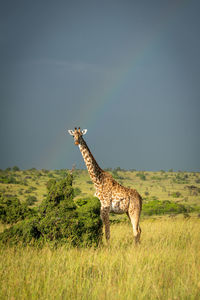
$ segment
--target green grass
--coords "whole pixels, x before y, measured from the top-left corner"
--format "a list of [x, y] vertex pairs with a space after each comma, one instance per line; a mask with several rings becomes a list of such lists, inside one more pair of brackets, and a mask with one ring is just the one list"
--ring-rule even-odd
[[0, 250], [0, 299], [92, 299], [116, 299], [134, 299], [199, 299], [200, 291], [200, 241], [199, 237], [200, 227], [200, 219], [194, 218], [186, 220], [181, 217], [174, 219], [166, 218], [159, 219], [149, 219], [141, 222], [142, 232], [142, 243], [136, 247], [133, 242], [132, 227], [127, 224], [111, 225], [111, 240], [109, 246], [103, 245], [97, 249], [90, 248], [80, 249], [68, 249], [64, 247], [52, 250], [47, 246], [41, 250], [29, 247], [6, 248]]

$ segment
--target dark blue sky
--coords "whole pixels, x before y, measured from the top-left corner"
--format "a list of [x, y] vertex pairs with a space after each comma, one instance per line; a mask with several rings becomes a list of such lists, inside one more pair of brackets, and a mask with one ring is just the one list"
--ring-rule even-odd
[[46, 1], [12, 0], [0, 2], [0, 117], [1, 127], [0, 168], [17, 165], [21, 168], [71, 168], [74, 163], [79, 168], [85, 166], [78, 148], [74, 146], [72, 137], [65, 134], [65, 130], [78, 126], [89, 129], [85, 139], [100, 166], [104, 168], [109, 167], [134, 168], [140, 170], [155, 170], [166, 169], [200, 171], [200, 140], [199, 136], [200, 122], [200, 20], [199, 15], [200, 1], [163, 1], [159, 0], [145, 1], [110, 0], [102, 1], [74, 1]]

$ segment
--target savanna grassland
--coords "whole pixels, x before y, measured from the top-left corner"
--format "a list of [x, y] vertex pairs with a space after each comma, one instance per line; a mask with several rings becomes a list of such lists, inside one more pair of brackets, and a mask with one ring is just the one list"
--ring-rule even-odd
[[[147, 214], [143, 213], [141, 220], [142, 235], [141, 242], [138, 246], [134, 246], [131, 226], [127, 221], [127, 216], [111, 216], [111, 238], [109, 246], [103, 239], [103, 244], [97, 248], [72, 248], [63, 246], [53, 250], [47, 245], [41, 249], [34, 247], [10, 247], [6, 246], [0, 249], [0, 299], [149, 299], [200, 299], [200, 220], [199, 216], [200, 198], [200, 173], [172, 172], [149, 172], [127, 171], [116, 169], [110, 171], [118, 181], [124, 185], [136, 188], [141, 194], [144, 199], [144, 213], [148, 204], [167, 201], [183, 205], [175, 207], [170, 206], [171, 212], [156, 209], [146, 210]], [[30, 196], [35, 197], [32, 205], [37, 206], [46, 195], [46, 184], [49, 179], [56, 178], [62, 178], [66, 172], [65, 170], [52, 171], [31, 169], [24, 171], [9, 170], [1, 172], [0, 192], [5, 197], [15, 196], [19, 198], [21, 202], [26, 202]], [[94, 195], [94, 189], [86, 170], [74, 170], [74, 176], [75, 200], [79, 198]], [[10, 225], [1, 224], [0, 229], [1, 231]]]
[[[172, 170], [168, 172], [162, 171], [157, 172], [137, 171], [127, 171], [117, 168], [112, 170], [108, 170], [118, 182], [125, 186], [137, 189], [143, 198], [147, 200], [154, 200], [154, 199], [174, 201], [178, 203], [200, 207], [200, 173], [194, 172], [173, 172]], [[47, 191], [46, 187], [47, 181], [54, 178], [57, 179], [62, 178], [66, 175], [66, 170], [44, 170], [46, 169], [38, 170], [34, 169], [13, 171], [15, 170], [7, 168], [9, 169], [0, 172], [0, 193], [7, 196], [14, 196], [19, 197], [21, 202], [23, 202], [31, 196], [38, 198], [34, 205], [38, 205], [46, 195]], [[74, 178], [73, 183], [74, 188], [77, 189], [77, 193], [76, 198], [89, 196], [93, 196], [95, 191], [87, 170], [75, 170], [73, 173]]]
[[0, 249], [0, 268], [1, 272], [0, 279], [0, 299], [124, 299], [199, 299], [200, 291], [200, 243], [199, 239], [200, 221], [195, 219], [185, 220], [180, 218], [171, 220], [163, 219], [153, 221], [147, 219], [141, 223], [143, 233], [141, 245], [135, 247], [132, 241], [132, 234], [131, 227], [127, 224], [116, 224], [111, 226], [111, 239], [110, 246], [105, 245], [97, 249], [90, 248], [82, 249], [73, 248], [69, 249], [63, 247], [52, 251], [48, 246], [41, 249], [19, 247]]

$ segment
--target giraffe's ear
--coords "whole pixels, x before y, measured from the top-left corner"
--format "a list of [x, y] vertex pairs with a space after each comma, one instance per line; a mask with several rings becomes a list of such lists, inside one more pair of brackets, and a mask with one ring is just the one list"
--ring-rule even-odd
[[85, 135], [87, 133], [87, 129], [83, 129], [85, 130], [82, 130], [82, 135]]
[[73, 136], [74, 134], [73, 130], [68, 130], [68, 133]]

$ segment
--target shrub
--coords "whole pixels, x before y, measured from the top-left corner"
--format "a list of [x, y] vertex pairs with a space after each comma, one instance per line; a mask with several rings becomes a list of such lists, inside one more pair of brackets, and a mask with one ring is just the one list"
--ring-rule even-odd
[[173, 214], [186, 213], [192, 211], [192, 209], [191, 207], [187, 207], [187, 209], [184, 205], [173, 202], [171, 202], [167, 200], [165, 201], [153, 200], [143, 204], [142, 214], [150, 216], [151, 215], [159, 215], [173, 213]]
[[29, 196], [26, 198], [26, 202], [25, 202], [27, 206], [31, 206], [32, 205], [36, 202], [37, 202], [37, 198], [34, 196]]
[[181, 195], [181, 193], [179, 192], [174, 192], [170, 195], [175, 198], [179, 198]]
[[4, 170], [7, 172], [11, 171], [11, 168], [9, 167]]
[[27, 180], [22, 180], [20, 183], [21, 185], [28, 186]]
[[21, 204], [21, 203], [18, 198], [14, 197], [11, 197], [7, 198], [1, 197], [0, 200], [0, 219], [2, 223], [8, 223], [12, 224], [31, 216], [34, 214], [34, 211], [29, 208], [28, 207], [25, 203]]
[[185, 186], [184, 189], [188, 189], [188, 190], [190, 194], [190, 195], [197, 196], [200, 192], [200, 188], [196, 186], [192, 185], [188, 186]]
[[37, 171], [37, 169], [33, 167], [34, 168], [31, 168], [27, 171], [33, 171], [33, 172]]
[[14, 171], [20, 171], [20, 168], [17, 166], [15, 166], [11, 169]]
[[142, 180], [146, 180], [146, 177], [144, 173], [137, 173], [136, 176], [140, 178]]
[[40, 170], [45, 174], [48, 174], [49, 172], [49, 170], [44, 169]]
[[74, 246], [95, 246], [100, 243], [102, 236], [102, 223], [100, 217], [100, 204], [97, 198], [90, 198], [77, 201], [77, 206], [73, 200], [74, 192], [72, 185], [72, 177], [69, 173], [67, 177], [58, 181], [52, 179], [47, 183], [48, 194], [46, 198], [39, 207], [36, 214], [6, 230], [0, 234], [0, 241], [5, 244], [9, 243], [9, 244], [13, 245], [20, 242], [24, 245], [30, 244], [35, 245], [42, 245], [47, 242], [54, 246], [62, 244], [68, 244]]
[[91, 180], [85, 182], [88, 184], [93, 184]]
[[172, 179], [172, 182], [180, 184], [186, 184], [188, 181], [188, 175], [183, 173], [182, 175], [182, 173], [178, 173], [175, 177], [175, 178]]
[[81, 189], [77, 187], [75, 187], [74, 190], [74, 197], [75, 197], [81, 194]]
[[37, 244], [38, 245], [43, 243], [42, 238], [41, 240], [41, 235], [37, 228], [38, 224], [37, 223], [38, 219], [31, 218], [23, 221], [13, 226], [8, 229], [5, 229], [3, 233], [0, 234], [0, 244], [4, 244], [15, 245], [19, 243], [23, 245], [32, 244], [34, 245], [36, 240], [38, 241]]
[[0, 183], [9, 184], [18, 184], [18, 181], [14, 178], [16, 177], [9, 175], [11, 176], [1, 176], [0, 179]]
[[53, 242], [55, 244], [59, 242], [62, 243], [69, 242], [74, 245], [78, 244], [77, 234], [78, 226], [77, 217], [76, 206], [73, 200], [73, 196], [72, 179], [70, 175], [68, 177], [59, 181], [54, 180], [50, 180], [47, 185], [48, 189], [48, 194], [46, 199], [44, 200], [39, 208], [38, 215], [38, 230], [43, 237], [45, 241]]
[[159, 181], [163, 179], [162, 178], [158, 176], [153, 176], [152, 175], [151, 180], [155, 180]]
[[123, 177], [119, 175], [117, 169], [114, 169], [112, 172], [112, 174], [113, 178], [119, 180], [119, 179], [123, 179]]
[[54, 175], [50, 173], [48, 175], [49, 178], [54, 178]]
[[77, 210], [78, 214], [78, 233], [82, 244], [85, 245], [89, 246], [93, 245], [97, 245], [101, 242], [102, 236], [102, 222], [100, 216], [99, 218], [100, 210], [100, 202], [98, 198], [94, 197], [89, 197], [91, 198], [86, 198], [80, 199], [76, 202], [78, 206]]

